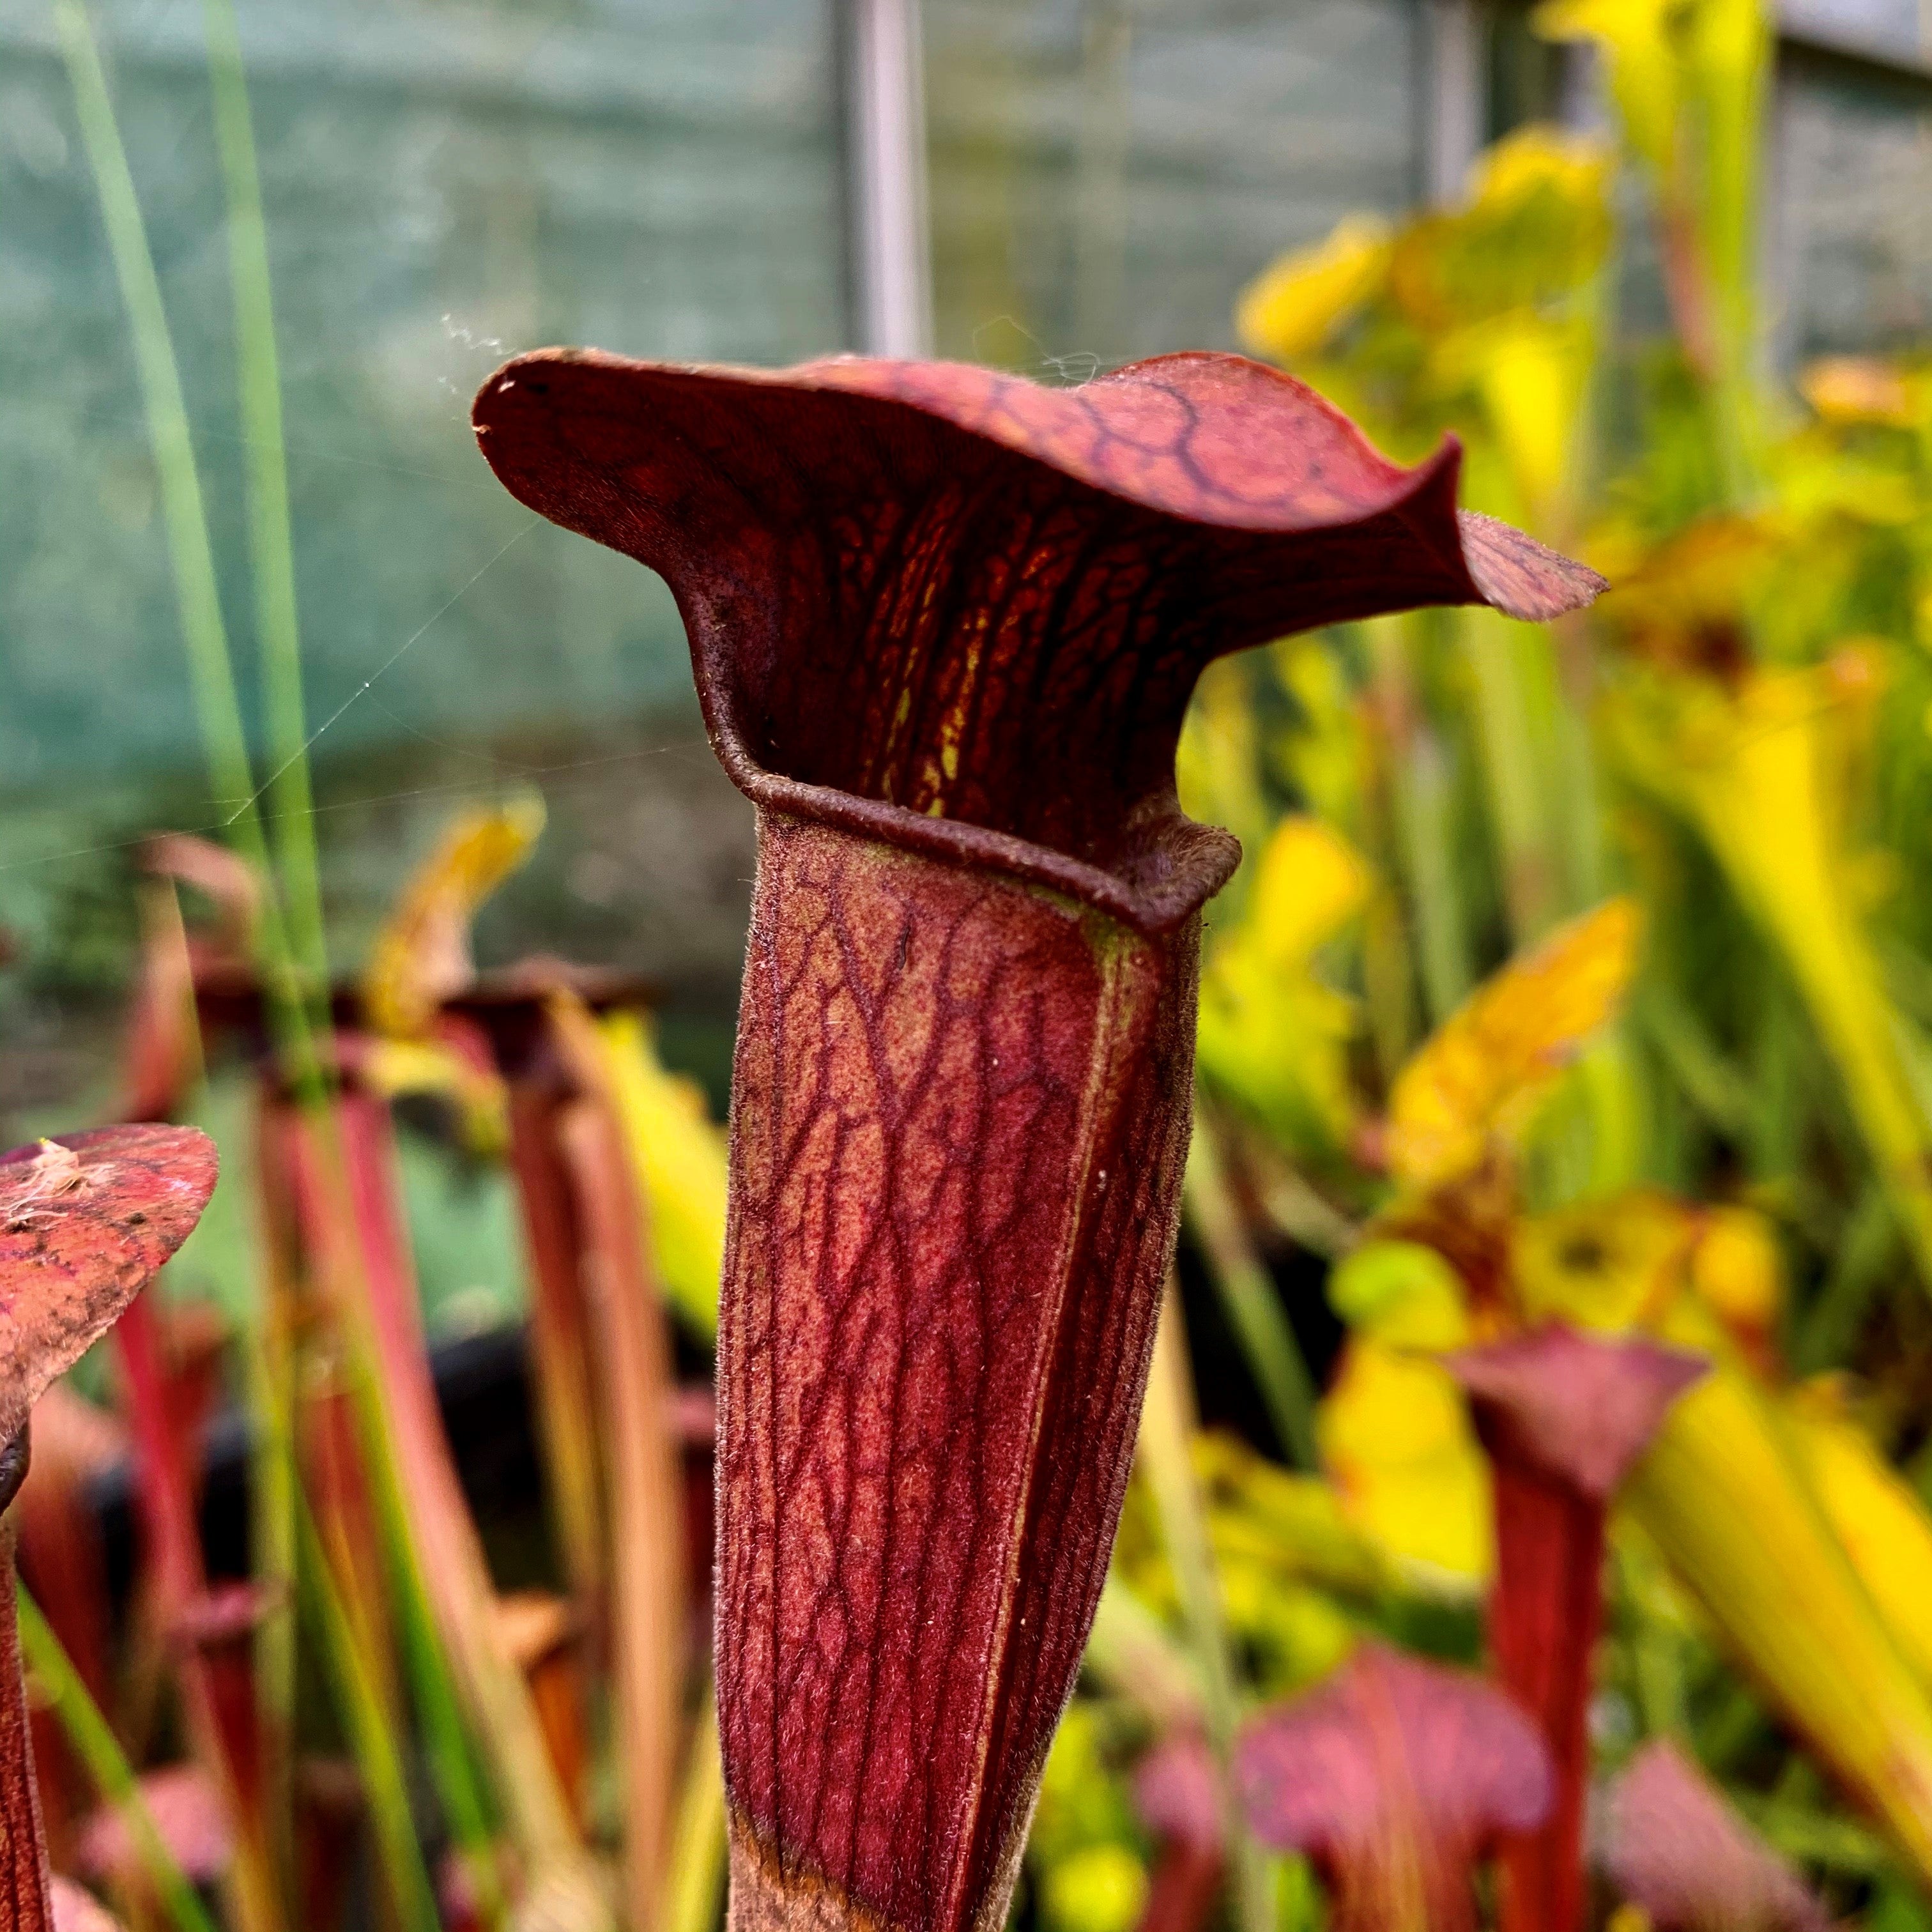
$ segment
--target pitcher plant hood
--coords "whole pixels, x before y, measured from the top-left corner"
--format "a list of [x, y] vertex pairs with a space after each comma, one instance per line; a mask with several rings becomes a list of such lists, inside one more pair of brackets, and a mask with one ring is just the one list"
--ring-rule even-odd
[[1240, 356], [1188, 352], [1133, 364], [1077, 388], [1053, 388], [970, 365], [834, 358], [781, 372], [652, 364], [584, 351], [544, 350], [514, 359], [484, 384], [474, 413], [482, 450], [505, 486], [532, 509], [660, 571], [680, 602], [712, 742], [734, 779], [760, 804], [1040, 880], [1150, 932], [1172, 928], [1226, 880], [1238, 856], [1230, 838], [1186, 822], [1174, 801], [1172, 754], [1193, 682], [1213, 658], [1298, 630], [1419, 605], [1478, 602], [1540, 621], [1590, 602], [1603, 580], [1508, 526], [1454, 506], [1460, 453], [1453, 440], [1414, 470], [1382, 458], [1348, 419], [1297, 380]]
[[17, 1435], [37, 1398], [104, 1332], [193, 1229], [214, 1186], [218, 1157], [208, 1138], [193, 1128], [139, 1124], [92, 1130], [0, 1154], [0, 1443]]
[[1047, 1745], [1074, 1679], [1117, 1526], [1174, 1223], [1188, 1130], [1199, 908], [1237, 862], [1234, 841], [1181, 814], [1172, 758], [1195, 680], [1214, 657], [1304, 627], [1420, 604], [1484, 600], [1535, 617], [1588, 602], [1598, 580], [1510, 530], [1456, 512], [1455, 448], [1412, 471], [1384, 460], [1339, 414], [1295, 382], [1234, 356], [1172, 356], [1066, 391], [961, 365], [836, 360], [778, 374], [658, 366], [560, 350], [518, 358], [484, 384], [475, 415], [485, 455], [522, 502], [662, 572], [680, 602], [712, 742], [758, 811], [759, 854], [734, 1078], [730, 1203], [720, 1311], [717, 1684], [732, 1833], [734, 1926], [965, 1931], [1002, 1922]]
[[1546, 1752], [1532, 1722], [1508, 1695], [1474, 1675], [1365, 1642], [1328, 1681], [1260, 1714], [1246, 1726], [1235, 1753], [1235, 1774], [1251, 1826], [1263, 1845], [1309, 1855], [1328, 1882], [1335, 1932], [1474, 1932], [1473, 1868], [1509, 1835], [1534, 1829], [1548, 1812], [1552, 1780]]

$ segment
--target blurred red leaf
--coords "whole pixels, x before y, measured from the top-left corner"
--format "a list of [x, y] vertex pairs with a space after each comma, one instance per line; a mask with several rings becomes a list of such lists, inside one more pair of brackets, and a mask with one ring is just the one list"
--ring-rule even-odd
[[1468, 1392], [1481, 1435], [1493, 1458], [1518, 1464], [1540, 1478], [1599, 1503], [1610, 1497], [1677, 1398], [1708, 1371], [1704, 1358], [1640, 1337], [1586, 1336], [1563, 1324], [1550, 1324], [1533, 1331], [1450, 1355], [1446, 1364]]
[[51, 1898], [54, 1932], [122, 1932], [121, 1923], [84, 1888], [57, 1874], [51, 1880]]
[[[211, 1777], [196, 1764], [178, 1763], [145, 1773], [139, 1778], [140, 1794], [162, 1840], [185, 1876], [197, 1886], [212, 1883], [225, 1874], [233, 1853], [233, 1840], [222, 1794]], [[138, 1886], [147, 1868], [145, 1854], [122, 1808], [110, 1803], [99, 1808], [86, 1824], [76, 1844], [76, 1869], [89, 1880]]]
[[1264, 1844], [1310, 1856], [1331, 1887], [1336, 1932], [1389, 1932], [1392, 1927], [1426, 1926], [1433, 1932], [1474, 1928], [1473, 1868], [1507, 1834], [1531, 1831], [1546, 1816], [1552, 1796], [1549, 1756], [1529, 1718], [1504, 1694], [1472, 1675], [1366, 1642], [1334, 1678], [1252, 1722], [1238, 1748], [1235, 1774], [1252, 1827]]
[[[141, 1126], [105, 1129], [16, 1150], [0, 1159], [0, 1510], [12, 1502], [26, 1471], [26, 1423], [35, 1400], [114, 1322], [193, 1228], [215, 1184], [217, 1156], [208, 1138], [193, 1129]], [[16, 1630], [11, 1528], [0, 1534], [0, 1898], [6, 1924], [23, 1932], [42, 1932], [50, 1921], [49, 1880]]]
[[[85, 1492], [87, 1482], [126, 1455], [127, 1432], [115, 1415], [87, 1402], [64, 1381], [46, 1390], [34, 1408], [31, 1467], [10, 1513], [21, 1575], [90, 1692], [99, 1702], [107, 1698], [110, 1612], [105, 1545], [99, 1518]], [[92, 1791], [52, 1711], [32, 1712], [33, 1746], [50, 1857], [62, 1863], [74, 1821], [92, 1801]]]
[[1160, 1844], [1139, 1926], [1139, 1932], [1195, 1932], [1208, 1922], [1220, 1888], [1225, 1863], [1225, 1798], [1213, 1754], [1201, 1736], [1180, 1732], [1156, 1744], [1137, 1766], [1132, 1787], [1142, 1819]]
[[1618, 1891], [1647, 1913], [1658, 1932], [1827, 1932], [1831, 1917], [1791, 1869], [1733, 1810], [1700, 1769], [1668, 1740], [1659, 1738], [1643, 1747], [1612, 1787], [1606, 1811], [1602, 1861]]
[[580, 1001], [560, 994], [550, 1010], [557, 1045], [584, 1096], [561, 1110], [555, 1125], [583, 1242], [580, 1264], [597, 1385], [608, 1430], [612, 1610], [616, 1715], [625, 1766], [626, 1882], [632, 1920], [646, 1923], [658, 1908], [673, 1837], [683, 1672], [689, 1658], [682, 1568], [686, 1532], [674, 1422], [671, 1347], [664, 1298], [652, 1270], [646, 1209], [588, 1012]]
[[201, 959], [241, 965], [253, 957], [263, 897], [262, 881], [249, 863], [232, 849], [194, 834], [166, 832], [148, 839], [140, 850], [142, 868], [152, 876], [193, 887], [208, 901], [216, 914], [214, 931], [196, 949]]

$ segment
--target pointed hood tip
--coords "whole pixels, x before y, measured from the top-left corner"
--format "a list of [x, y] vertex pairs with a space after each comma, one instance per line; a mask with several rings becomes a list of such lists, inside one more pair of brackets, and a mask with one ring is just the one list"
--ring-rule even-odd
[[1482, 512], [1464, 509], [1457, 512], [1466, 568], [1483, 601], [1505, 615], [1523, 622], [1543, 622], [1587, 608], [1610, 588], [1609, 580], [1593, 568], [1552, 549], [1520, 530]]

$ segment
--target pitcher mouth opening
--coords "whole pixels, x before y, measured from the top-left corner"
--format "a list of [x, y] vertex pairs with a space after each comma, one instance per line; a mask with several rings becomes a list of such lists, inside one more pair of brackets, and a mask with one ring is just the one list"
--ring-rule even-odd
[[713, 745], [733, 782], [761, 809], [875, 840], [897, 850], [965, 868], [995, 872], [1055, 892], [1116, 920], [1148, 938], [1158, 938], [1180, 927], [1228, 882], [1240, 861], [1240, 842], [1225, 830], [1190, 819], [1174, 799], [1148, 802], [1112, 867], [1102, 867], [1044, 844], [968, 821], [917, 812], [892, 802], [790, 778], [762, 767], [722, 730], [713, 727]]

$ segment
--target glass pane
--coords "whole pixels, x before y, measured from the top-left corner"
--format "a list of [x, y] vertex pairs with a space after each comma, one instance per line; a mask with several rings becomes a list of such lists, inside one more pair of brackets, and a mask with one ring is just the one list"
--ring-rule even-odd
[[1242, 284], [1284, 248], [1318, 238], [1345, 212], [1365, 207], [1400, 208], [1413, 199], [1420, 157], [1418, 15], [1409, 0], [1205, 0], [1130, 5], [1123, 0], [930, 0], [926, 10], [938, 332], [943, 353], [1024, 367], [1058, 366], [1070, 375], [1162, 350], [1230, 344], [1232, 304]]
[[1791, 354], [1898, 346], [1922, 339], [1932, 323], [1932, 97], [1926, 91], [1798, 60], [1789, 64], [1780, 104], [1779, 165], [1782, 191], [1782, 280], [1786, 298], [1786, 340]]
[[[621, 958], [654, 974], [735, 977], [746, 852], [743, 815], [701, 742], [676, 614], [655, 578], [520, 510], [488, 475], [466, 424], [471, 392], [504, 355], [560, 340], [656, 356], [784, 362], [842, 346], [839, 179], [830, 14], [822, 0], [547, 0], [538, 5], [477, 0], [244, 0], [240, 14], [257, 128], [278, 311], [305, 668], [332, 904], [344, 959], [455, 803], [527, 770], [540, 772], [553, 823], [516, 942]], [[212, 829], [232, 807], [208, 796], [131, 338], [46, 0], [0, 0], [0, 431], [12, 482], [0, 514], [0, 920], [32, 974], [117, 980], [131, 919], [125, 852], [98, 851], [159, 825]], [[254, 652], [223, 186], [213, 139], [200, 0], [102, 0], [93, 11], [178, 352], [213, 527], [232, 650], [252, 715]]]
[[1834, 45], [1912, 56], [1918, 54], [1922, 44], [1918, 0], [1784, 0], [1778, 16], [1790, 31]]

